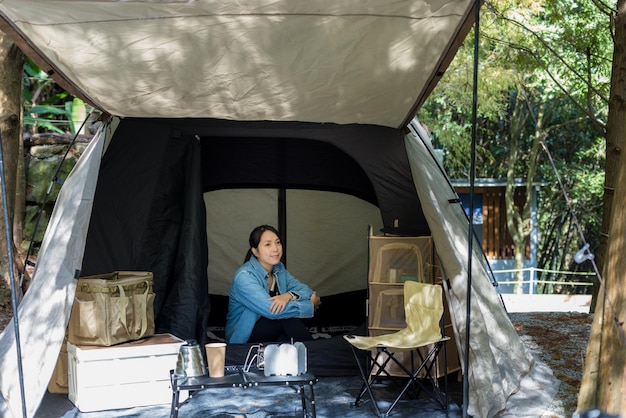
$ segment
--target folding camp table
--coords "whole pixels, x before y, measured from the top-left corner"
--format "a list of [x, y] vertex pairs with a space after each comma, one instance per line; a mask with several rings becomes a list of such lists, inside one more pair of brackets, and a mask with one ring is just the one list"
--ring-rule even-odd
[[[172, 369], [170, 375], [172, 391], [172, 400], [170, 418], [177, 418], [180, 407], [191, 400], [195, 392], [215, 388], [246, 388], [273, 385], [298, 387], [301, 399], [303, 417], [316, 417], [314, 390], [314, 386], [317, 382], [317, 378], [311, 374], [306, 374], [283, 376], [265, 376], [263, 371], [254, 367], [248, 371], [244, 371], [244, 366], [226, 366], [224, 377], [212, 378], [206, 375], [194, 377], [183, 377], [177, 376]], [[189, 391], [189, 396], [185, 401], [180, 402], [180, 391]], [[310, 394], [308, 400], [305, 391], [305, 384], [309, 387]]]

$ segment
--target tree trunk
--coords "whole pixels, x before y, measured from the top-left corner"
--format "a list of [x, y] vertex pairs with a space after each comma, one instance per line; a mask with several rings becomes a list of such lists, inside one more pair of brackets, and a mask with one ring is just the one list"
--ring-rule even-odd
[[511, 130], [510, 147], [505, 194], [507, 226], [514, 245], [514, 263], [515, 275], [514, 294], [524, 294], [524, 264], [526, 257], [526, 244], [532, 228], [531, 221], [532, 185], [536, 171], [540, 140], [542, 134], [542, 113], [539, 114], [533, 145], [528, 157], [528, 168], [526, 182], [526, 200], [523, 207], [518, 209], [515, 203], [515, 168], [520, 152], [519, 145], [522, 134], [522, 129], [527, 119], [527, 113], [520, 110], [521, 105], [517, 104], [511, 123]]
[[[593, 324], [601, 327], [601, 333], [597, 387], [596, 386], [598, 407], [607, 413], [621, 415], [626, 413], [626, 339], [624, 331], [624, 322], [626, 315], [626, 291], [623, 278], [626, 271], [626, 242], [623, 238], [626, 234], [626, 165], [621, 164], [617, 175], [613, 209], [613, 217], [608, 237], [604, 279], [606, 290], [606, 297], [603, 301], [601, 310], [596, 311], [595, 315], [601, 316], [601, 322]], [[605, 293], [601, 290], [598, 297], [602, 297]]]
[[[599, 291], [585, 362], [578, 403], [578, 411], [583, 412], [597, 407], [606, 413], [620, 415], [626, 413], [626, 344], [623, 324], [617, 324], [616, 320], [623, 322], [626, 318], [626, 290], [624, 286], [624, 273], [626, 269], [626, 243], [623, 238], [626, 233], [626, 166], [621, 159], [621, 153], [626, 143], [626, 19], [625, 13], [626, 0], [618, 0], [615, 21], [614, 51], [607, 128], [607, 154], [605, 203], [612, 201], [611, 206], [605, 206], [605, 221], [608, 226], [608, 235], [604, 260], [603, 273], [605, 288]], [[613, 183], [615, 187], [613, 195], [611, 193]]]
[[[611, 126], [610, 117], [607, 123], [606, 145], [605, 172], [603, 203], [603, 213], [599, 245], [595, 255], [595, 260], [599, 270], [603, 271], [605, 256], [607, 248], [608, 234], [612, 218], [611, 211], [614, 196], [615, 180], [621, 159], [621, 155], [625, 142], [625, 126], [621, 125], [617, 126]], [[590, 308], [590, 313], [594, 313], [597, 307], [598, 297], [603, 297], [600, 293], [600, 281], [596, 278], [593, 283], [592, 298]], [[613, 98], [613, 100], [626, 100], [625, 96], [620, 98]], [[624, 107], [624, 102], [619, 105]], [[615, 72], [615, 62], [613, 69]], [[617, 81], [613, 80], [612, 84]], [[615, 40], [617, 43], [617, 36]]]
[[[9, 219], [5, 221], [4, 206], [0, 212], [1, 231], [0, 240], [0, 273], [4, 284], [10, 287], [10, 267], [16, 272], [15, 279], [19, 278], [15, 265], [9, 267], [8, 252], [8, 245], [12, 245], [12, 250], [16, 249], [12, 242], [7, 242], [5, 225], [8, 225], [12, 238], [14, 213], [16, 205], [16, 192], [18, 185], [18, 173], [19, 161], [24, 159], [20, 153], [22, 137], [22, 83], [24, 59], [24, 55], [4, 33], [0, 32], [0, 131], [4, 168], [7, 206]], [[3, 197], [0, 193], [0, 202], [4, 205]]]

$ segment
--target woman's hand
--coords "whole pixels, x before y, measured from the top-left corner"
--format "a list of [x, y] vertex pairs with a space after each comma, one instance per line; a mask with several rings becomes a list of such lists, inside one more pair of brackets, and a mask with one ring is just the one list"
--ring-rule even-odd
[[315, 290], [312, 294], [310, 299], [314, 306], [314, 310], [317, 311], [321, 303], [321, 299], [317, 294]]
[[270, 306], [270, 312], [273, 314], [279, 314], [283, 312], [288, 302], [291, 301], [291, 293], [286, 293], [275, 296], [268, 298], [272, 302]]

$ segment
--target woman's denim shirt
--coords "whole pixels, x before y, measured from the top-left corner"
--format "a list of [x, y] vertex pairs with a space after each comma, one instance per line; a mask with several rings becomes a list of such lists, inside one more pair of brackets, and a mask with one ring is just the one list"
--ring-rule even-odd
[[270, 311], [271, 303], [269, 293], [268, 274], [256, 258], [252, 256], [249, 261], [243, 264], [235, 273], [229, 293], [229, 307], [226, 322], [225, 335], [227, 343], [246, 343], [258, 319], [262, 316], [272, 319], [295, 318], [311, 318], [314, 314], [314, 307], [310, 298], [313, 292], [309, 287], [301, 282], [286, 270], [283, 264], [279, 263], [273, 267], [273, 272], [280, 295], [292, 291], [300, 296], [298, 300], [288, 302], [283, 312], [274, 315]]

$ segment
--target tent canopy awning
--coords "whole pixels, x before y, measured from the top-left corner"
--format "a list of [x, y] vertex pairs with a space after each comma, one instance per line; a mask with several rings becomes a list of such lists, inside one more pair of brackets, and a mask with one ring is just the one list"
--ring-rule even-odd
[[12, 36], [21, 49], [66, 89], [105, 113], [125, 117], [212, 118], [234, 120], [263, 120], [370, 124], [401, 128], [408, 124], [444, 72], [473, 22], [472, 0], [382, 1], [378, 0], [338, 1], [245, 0], [234, 2], [215, 0], [90, 1], [72, 0], [3, 0], [0, 4], [0, 29]]

